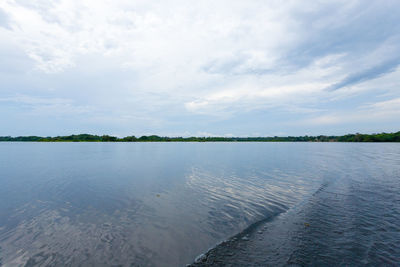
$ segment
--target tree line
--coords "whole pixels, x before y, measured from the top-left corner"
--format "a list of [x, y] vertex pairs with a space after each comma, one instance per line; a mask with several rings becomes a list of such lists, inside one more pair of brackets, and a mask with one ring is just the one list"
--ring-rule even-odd
[[327, 136], [323, 135], [315, 136], [294, 136], [280, 137], [276, 136], [272, 137], [163, 137], [155, 135], [137, 137], [133, 136], [129, 136], [121, 138], [107, 135], [99, 135], [83, 134], [64, 136], [49, 137], [31, 136], [20, 136], [16, 137], [6, 136], [0, 136], [0, 141], [37, 142], [400, 142], [400, 131], [393, 133], [365, 134], [356, 133], [339, 136]]

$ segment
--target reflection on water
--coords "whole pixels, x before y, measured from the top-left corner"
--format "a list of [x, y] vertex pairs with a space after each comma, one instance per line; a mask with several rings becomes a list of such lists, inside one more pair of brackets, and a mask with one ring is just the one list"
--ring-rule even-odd
[[201, 257], [191, 266], [218, 266], [222, 264], [234, 266], [398, 266], [400, 257], [400, 144], [367, 144], [349, 145], [350, 150], [340, 151], [346, 161], [341, 160], [334, 179], [326, 179], [315, 192], [283, 213], [264, 223], [254, 224], [248, 229], [237, 236], [217, 246]]
[[[217, 243], [239, 232], [256, 221], [282, 213], [314, 195], [321, 186], [356, 179], [350, 175], [360, 175], [357, 179], [362, 183], [365, 178], [378, 177], [384, 172], [394, 177], [399, 177], [400, 146], [396, 144], [326, 144], [290, 143], [0, 143], [0, 263], [7, 265], [19, 265], [36, 266], [40, 265], [101, 266], [119, 265], [128, 266], [181, 266], [190, 262], [198, 255]], [[379, 183], [384, 191], [387, 186], [398, 186], [399, 180], [392, 179], [388, 185]], [[392, 199], [398, 202], [398, 193]]]

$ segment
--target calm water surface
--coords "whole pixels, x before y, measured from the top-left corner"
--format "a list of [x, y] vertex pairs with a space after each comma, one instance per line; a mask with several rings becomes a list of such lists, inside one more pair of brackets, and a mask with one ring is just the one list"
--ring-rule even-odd
[[[354, 264], [395, 264], [400, 254], [400, 144], [300, 143], [0, 143], [0, 264], [7, 266], [46, 266], [51, 265], [88, 266], [182, 266], [193, 261], [196, 256], [223, 240], [243, 230], [253, 223], [266, 218], [277, 218], [292, 222], [303, 216], [319, 225], [313, 233], [299, 232], [295, 241], [286, 246], [287, 254], [303, 263], [317, 262], [314, 253], [323, 253], [320, 263], [336, 263], [328, 260], [339, 251], [344, 251], [355, 260]], [[318, 238], [316, 251], [304, 245], [311, 238]], [[312, 236], [325, 231], [329, 234], [318, 236]], [[281, 258], [270, 263], [284, 263]], [[323, 196], [336, 194], [334, 199]]]

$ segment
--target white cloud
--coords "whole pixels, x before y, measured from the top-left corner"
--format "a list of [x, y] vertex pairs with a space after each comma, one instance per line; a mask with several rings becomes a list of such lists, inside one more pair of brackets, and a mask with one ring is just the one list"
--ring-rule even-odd
[[298, 122], [302, 124], [315, 125], [332, 125], [354, 123], [367, 122], [388, 121], [400, 118], [400, 98], [393, 99], [387, 100], [368, 104], [361, 106], [351, 112], [347, 111], [342, 111], [315, 117]]
[[390, 114], [392, 115], [399, 114], [400, 116], [400, 98], [394, 98], [396, 99], [392, 99], [384, 101], [377, 102], [369, 105], [364, 108], [374, 111], [379, 114], [382, 115], [386, 116]]
[[[203, 126], [216, 120], [226, 121], [255, 112], [281, 112], [319, 117], [314, 123], [339, 124], [340, 111], [332, 103], [354, 100], [353, 108], [372, 102], [356, 98], [364, 94], [383, 95], [393, 98], [398, 97], [398, 73], [400, 33], [394, 22], [398, 20], [396, 3], [387, 6], [359, 1], [304, 2], [292, 1], [200, 1], [60, 0], [56, 1], [38, 0], [34, 1], [4, 0], [0, 4], [6, 27], [0, 27], [0, 38], [4, 47], [16, 47], [32, 60], [34, 68], [15, 79], [12, 75], [1, 77], [0, 96], [39, 95], [54, 100], [55, 105], [63, 106], [60, 110], [87, 110], [87, 120], [118, 124], [122, 127], [139, 129], [140, 127], [157, 128], [166, 132], [176, 132], [172, 127], [182, 126], [181, 132], [232, 132], [229, 125], [226, 130], [195, 128], [193, 121], [202, 120]], [[258, 129], [259, 124], [254, 121], [254, 132], [268, 132], [270, 129]], [[15, 61], [14, 55], [6, 56], [4, 62]], [[57, 103], [57, 99], [71, 99], [70, 103]], [[7, 69], [8, 63], [0, 64], [1, 69]], [[276, 132], [287, 132], [284, 128]]]
[[57, 98], [53, 98], [35, 97], [24, 95], [18, 95], [13, 97], [6, 97], [0, 98], [0, 103], [16, 103], [22, 106], [27, 107], [27, 114], [31, 115], [48, 116], [67, 116], [73, 114], [86, 114], [93, 111], [93, 107], [87, 106], [76, 105], [73, 100], [69, 99]]

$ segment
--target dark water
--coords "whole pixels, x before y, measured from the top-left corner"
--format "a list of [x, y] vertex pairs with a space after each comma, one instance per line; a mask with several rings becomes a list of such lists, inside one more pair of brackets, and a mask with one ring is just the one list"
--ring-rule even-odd
[[380, 264], [395, 265], [399, 263], [400, 251], [400, 144], [296, 143], [0, 143], [0, 262], [5, 266], [81, 266], [182, 266], [193, 261], [195, 257], [221, 241], [240, 232], [256, 222], [268, 218], [262, 229], [235, 243], [235, 254], [222, 257], [217, 253], [214, 258], [223, 263], [230, 261], [245, 265], [283, 265], [287, 264], [308, 265], [375, 265]]

